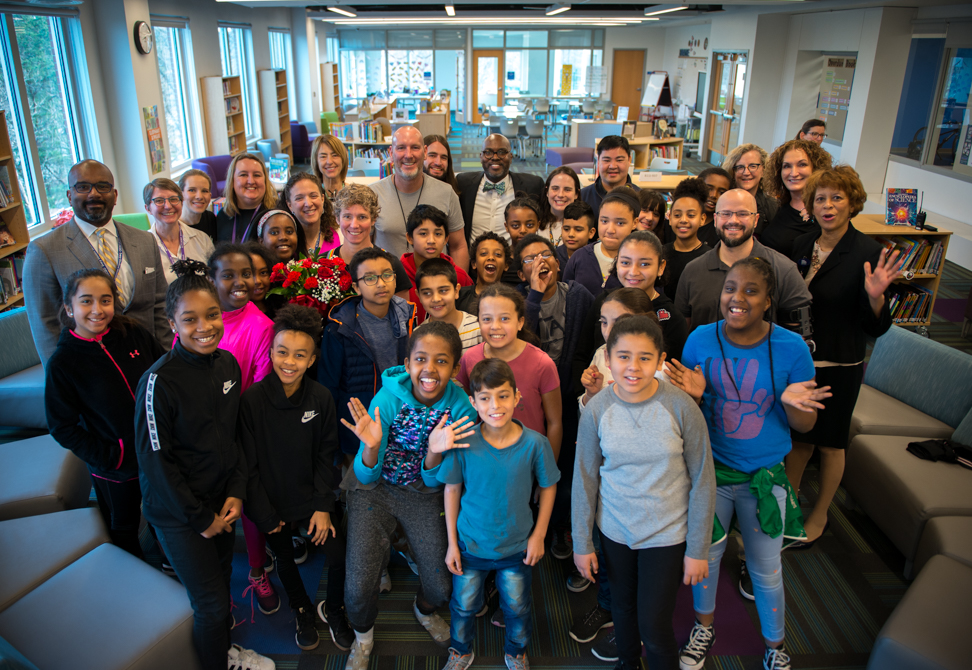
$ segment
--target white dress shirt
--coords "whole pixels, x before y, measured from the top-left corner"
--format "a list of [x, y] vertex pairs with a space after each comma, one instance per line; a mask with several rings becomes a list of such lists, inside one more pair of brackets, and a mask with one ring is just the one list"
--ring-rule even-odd
[[511, 177], [508, 173], [499, 183], [505, 183], [505, 190], [502, 195], [497, 190], [483, 191], [483, 185], [489, 181], [484, 175], [477, 190], [472, 219], [471, 240], [486, 232], [494, 232], [510, 243], [511, 239], [505, 227], [505, 207], [514, 200], [515, 196]]
[[162, 265], [167, 282], [171, 284], [176, 278], [176, 274], [172, 269], [172, 264], [177, 260], [190, 259], [206, 263], [214, 250], [214, 245], [210, 237], [205, 233], [179, 221], [180, 230], [182, 234], [183, 248], [175, 254], [167, 249], [158, 234], [156, 228], [157, 223], [153, 222], [150, 232], [154, 237], [159, 248]]
[[[120, 243], [113, 219], [99, 228], [75, 216], [74, 221], [91, 245], [96, 256], [101, 257], [99, 253], [100, 241], [97, 231], [103, 229], [106, 233], [105, 238], [110, 251], [112, 261], [117, 261]], [[115, 276], [115, 282], [123, 303], [123, 308], [128, 306], [134, 291], [134, 273], [128, 256], [122, 247], [122, 260], [118, 265], [118, 270]]]

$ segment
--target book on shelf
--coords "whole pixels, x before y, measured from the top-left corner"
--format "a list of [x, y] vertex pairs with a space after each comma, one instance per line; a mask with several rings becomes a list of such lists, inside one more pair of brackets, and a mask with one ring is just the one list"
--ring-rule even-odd
[[877, 235], [874, 239], [884, 246], [890, 256], [895, 250], [899, 251], [899, 258], [904, 257], [904, 262], [900, 272], [913, 272], [917, 274], [926, 274], [937, 275], [940, 270], [942, 257], [944, 250], [944, 240], [940, 238], [930, 238], [926, 236], [917, 236], [913, 237], [903, 236], [887, 237]]
[[229, 145], [230, 153], [233, 154], [237, 153], [239, 151], [239, 147], [238, 136], [235, 135], [229, 138]]
[[930, 309], [933, 297], [933, 292], [929, 289], [914, 283], [904, 283], [902, 284], [892, 284], [888, 289], [890, 294], [889, 309], [893, 323], [899, 324], [918, 324], [927, 322], [930, 318]]
[[232, 116], [226, 116], [227, 134], [229, 135], [235, 133], [235, 128], [234, 121]]
[[383, 130], [380, 123], [372, 121], [360, 121], [358, 127], [358, 135], [359, 141], [368, 142], [383, 142]]
[[227, 80], [222, 80], [223, 95], [225, 96], [230, 95], [231, 91], [231, 82]]
[[271, 157], [268, 161], [268, 173], [270, 180], [279, 183], [287, 181], [289, 177], [288, 170], [288, 161], [281, 158]]
[[16, 245], [16, 240], [6, 224], [0, 224], [0, 248]]
[[8, 168], [8, 166], [0, 166], [0, 207], [6, 207], [14, 202], [14, 198]]
[[240, 102], [239, 96], [235, 96], [225, 100], [226, 112], [227, 115], [231, 115], [239, 113], [241, 111]]
[[0, 283], [2, 285], [5, 296], [4, 302], [17, 296], [22, 290], [19, 276], [12, 258], [0, 259]]
[[331, 134], [336, 138], [347, 141], [354, 141], [354, 124], [347, 122], [332, 122], [330, 124]]
[[886, 224], [891, 225], [904, 225], [915, 226], [917, 221], [918, 205], [918, 194], [917, 189], [895, 188], [888, 188], [886, 196]]
[[675, 159], [679, 157], [679, 147], [674, 145], [660, 145], [651, 147], [651, 157], [654, 158]]

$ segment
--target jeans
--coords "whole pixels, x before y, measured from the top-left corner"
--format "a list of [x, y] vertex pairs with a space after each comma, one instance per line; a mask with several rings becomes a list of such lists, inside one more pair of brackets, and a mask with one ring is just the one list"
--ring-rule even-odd
[[[289, 523], [278, 532], [265, 535], [267, 543], [276, 556], [276, 568], [278, 576], [287, 594], [289, 606], [295, 610], [302, 608], [310, 612], [313, 608], [313, 601], [307, 593], [294, 560], [294, 549], [292, 539], [292, 531], [299, 526], [308, 527], [309, 519], [301, 523]], [[336, 537], [328, 535], [323, 544], [317, 546], [317, 550], [325, 552], [328, 568], [328, 579], [326, 601], [326, 611], [335, 612], [341, 609], [344, 603], [345, 563], [346, 546], [343, 534], [339, 531]], [[332, 512], [332, 522], [337, 526], [339, 522]]]
[[677, 545], [636, 549], [614, 542], [602, 534], [601, 544], [607, 571], [616, 588], [613, 600], [612, 612], [619, 658], [627, 667], [640, 668], [641, 642], [644, 642], [647, 665], [652, 670], [678, 670], [678, 648], [672, 624], [678, 592], [683, 572], [683, 560], [686, 546], [684, 542]]
[[[723, 528], [729, 528], [734, 512], [737, 516], [737, 524], [744, 540], [748, 570], [753, 582], [754, 595], [763, 637], [770, 642], [781, 642], [784, 638], [784, 622], [785, 608], [781, 556], [783, 533], [772, 539], [760, 529], [756, 511], [758, 502], [749, 489], [749, 483], [735, 485], [717, 487], [716, 514]], [[713, 614], [716, 608], [716, 596], [720, 563], [728, 543], [724, 541], [711, 546], [709, 553], [709, 577], [693, 588], [694, 609], [701, 614]], [[783, 488], [775, 486], [773, 491], [783, 515], [786, 494]]]
[[187, 526], [171, 527], [157, 526], [157, 537], [178, 577], [185, 587], [194, 612], [193, 641], [204, 670], [225, 670], [231, 641], [230, 582], [235, 534], [235, 529], [207, 539]]
[[140, 559], [144, 557], [139, 543], [138, 532], [140, 522], [142, 497], [138, 477], [122, 483], [91, 475], [101, 516], [108, 527], [112, 543]]
[[451, 618], [451, 647], [463, 655], [470, 653], [476, 629], [476, 614], [482, 609], [484, 602], [484, 581], [489, 572], [495, 570], [500, 603], [506, 622], [504, 652], [512, 656], [524, 654], [532, 633], [531, 607], [532, 603], [532, 567], [523, 563], [527, 552], [522, 552], [496, 560], [479, 558], [467, 553], [464, 544], [460, 543], [461, 558], [463, 575], [453, 575], [453, 592], [450, 604]]

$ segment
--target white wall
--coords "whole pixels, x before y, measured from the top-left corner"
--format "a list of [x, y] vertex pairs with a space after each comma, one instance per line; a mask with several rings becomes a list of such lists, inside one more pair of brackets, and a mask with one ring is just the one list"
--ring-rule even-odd
[[[708, 59], [710, 52], [710, 37], [711, 25], [705, 24], [672, 27], [665, 30], [665, 39], [663, 61], [660, 66], [648, 67], [649, 70], [665, 70], [669, 75], [673, 98], [691, 106], [695, 103], [698, 80], [698, 72], [708, 72]], [[678, 57], [681, 49], [689, 49], [691, 58], [687, 59]], [[695, 40], [699, 41], [698, 46], [690, 46], [689, 42]]]

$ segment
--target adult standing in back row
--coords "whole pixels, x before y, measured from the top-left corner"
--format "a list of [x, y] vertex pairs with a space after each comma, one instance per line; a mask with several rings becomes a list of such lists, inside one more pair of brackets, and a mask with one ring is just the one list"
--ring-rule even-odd
[[249, 153], [236, 154], [228, 168], [224, 195], [225, 203], [216, 218], [216, 243], [225, 242], [242, 243], [253, 240], [258, 240], [257, 225], [262, 215], [275, 208], [277, 199], [276, 193], [272, 187], [268, 188], [267, 172], [262, 157]]
[[469, 257], [458, 197], [450, 185], [424, 174], [425, 146], [421, 132], [413, 126], [398, 128], [392, 137], [391, 151], [394, 165], [394, 174], [378, 181], [370, 187], [378, 198], [379, 212], [375, 225], [376, 234], [375, 245], [388, 251], [395, 259], [410, 251], [406, 236], [406, 222], [413, 209], [420, 204], [431, 205], [445, 212], [449, 223], [448, 232], [448, 252], [457, 266], [465, 270], [469, 269]]
[[501, 134], [491, 134], [485, 139], [480, 157], [483, 171], [461, 173], [455, 176], [460, 189], [460, 202], [466, 238], [469, 243], [488, 231], [497, 234], [508, 242], [512, 242], [505, 225], [505, 208], [520, 193], [534, 198], [539, 206], [543, 194], [544, 182], [540, 177], [526, 173], [510, 172], [513, 157], [509, 140]]
[[581, 199], [590, 205], [594, 211], [595, 222], [598, 218], [601, 202], [610, 192], [621, 186], [626, 185], [635, 189], [640, 190], [632, 181], [629, 174], [629, 169], [631, 165], [631, 149], [628, 140], [622, 136], [610, 135], [601, 139], [596, 148], [597, 158], [597, 169], [598, 175], [594, 183], [581, 189]]

